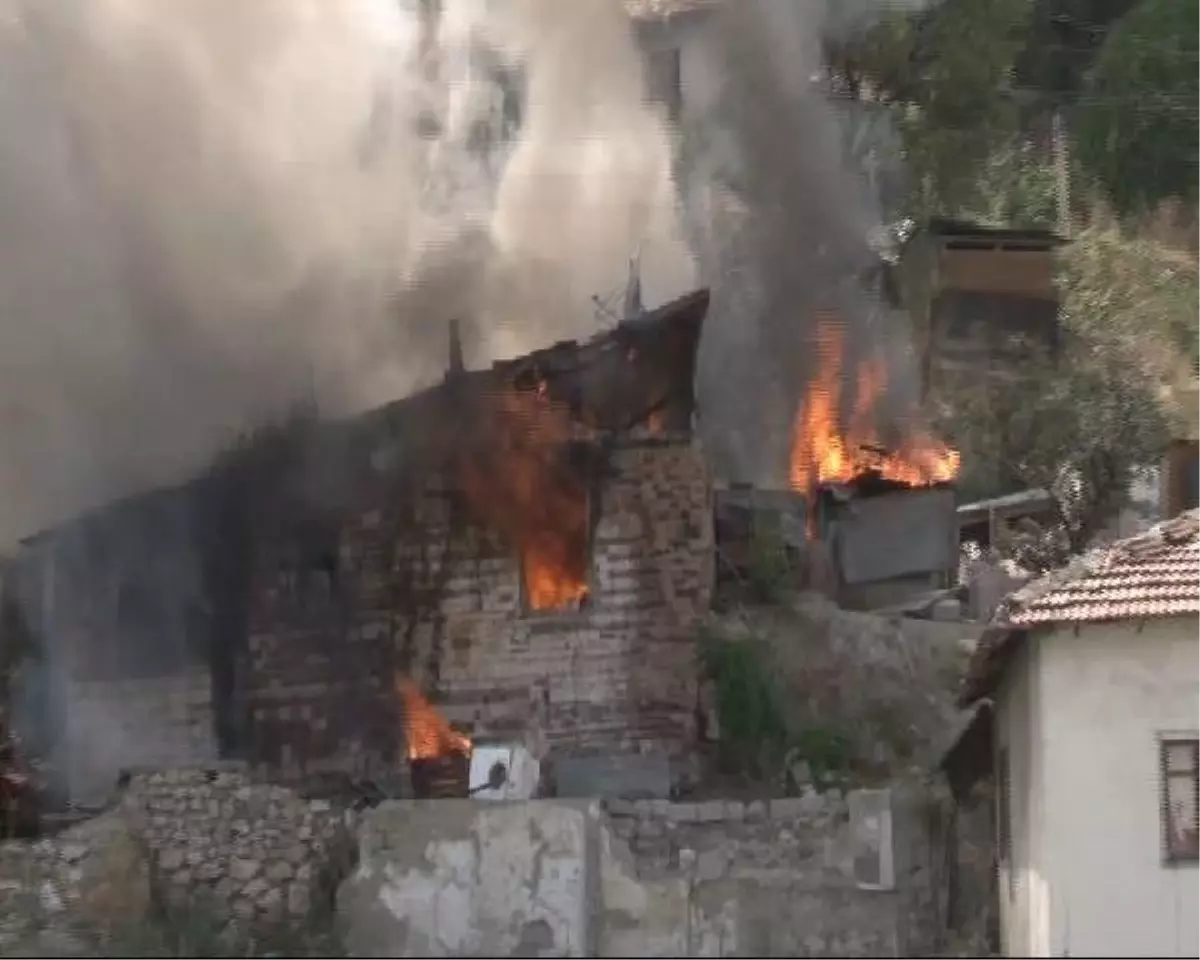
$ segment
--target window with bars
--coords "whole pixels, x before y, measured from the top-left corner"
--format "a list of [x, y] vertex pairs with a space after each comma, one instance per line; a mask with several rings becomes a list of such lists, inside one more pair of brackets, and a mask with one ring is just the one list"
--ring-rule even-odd
[[1195, 737], [1163, 737], [1159, 744], [1161, 776], [1161, 816], [1164, 860], [1169, 863], [1197, 862], [1200, 858], [1200, 741]]

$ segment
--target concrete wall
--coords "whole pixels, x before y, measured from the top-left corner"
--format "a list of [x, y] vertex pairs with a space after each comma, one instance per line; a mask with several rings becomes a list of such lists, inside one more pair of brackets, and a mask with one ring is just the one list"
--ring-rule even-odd
[[[233, 765], [135, 774], [120, 803], [103, 816], [48, 839], [0, 845], [0, 946], [47, 931], [115, 927], [147, 933], [163, 918], [183, 929], [210, 929], [233, 938], [222, 955], [243, 956], [245, 936], [269, 944], [286, 931], [339, 932], [349, 956], [847, 957], [981, 955], [976, 945], [946, 935], [944, 903], [955, 898], [967, 914], [977, 902], [948, 894], [939, 867], [947, 859], [930, 814], [939, 808], [937, 792], [908, 787], [890, 794], [890, 810], [894, 881], [874, 890], [860, 887], [872, 824], [855, 814], [868, 794], [833, 792], [757, 802], [713, 800], [699, 803], [562, 801], [494, 802], [460, 800], [390, 802], [364, 814], [301, 797], [276, 785], [255, 784]], [[5, 955], [98, 955], [83, 949], [46, 953], [17, 946]], [[358, 858], [348, 844], [357, 837]]]
[[251, 714], [252, 755], [277, 773], [297, 777], [333, 767], [360, 774], [394, 769], [402, 735], [392, 675], [400, 669], [428, 688], [436, 687], [438, 710], [477, 737], [535, 740], [553, 755], [662, 749], [677, 752], [692, 740], [697, 680], [694, 640], [697, 626], [709, 607], [713, 575], [712, 505], [709, 479], [700, 450], [688, 440], [633, 442], [612, 452], [610, 476], [598, 482], [593, 494], [590, 601], [582, 610], [561, 613], [528, 613], [522, 605], [518, 556], [503, 540], [455, 515], [454, 491], [429, 488], [406, 515], [382, 484], [375, 500], [342, 520], [333, 547], [339, 559], [335, 585], [324, 574], [291, 569], [287, 545], [262, 553], [245, 674], [245, 694]]
[[1165, 734], [1197, 735], [1199, 657], [1195, 616], [1059, 630], [1043, 640], [1040, 652], [1043, 834], [1036, 840], [1049, 898], [1049, 952], [1039, 955], [1114, 957], [1185, 957], [1200, 954], [1200, 894], [1196, 864], [1165, 864], [1163, 858], [1158, 738]]
[[463, 801], [389, 803], [369, 813], [360, 829], [360, 863], [339, 894], [339, 913], [346, 926], [347, 946], [351, 955], [373, 957], [524, 956], [589, 956], [588, 843], [599, 815], [598, 805], [556, 803], [494, 804]]
[[938, 947], [938, 895], [933, 866], [941, 857], [924, 826], [924, 806], [909, 799], [893, 802], [895, 882], [888, 890], [865, 890], [856, 883], [856, 863], [864, 854], [863, 838], [842, 794], [810, 794], [761, 804], [719, 800], [696, 804], [652, 801], [612, 805], [607, 811], [594, 802], [537, 801], [523, 804], [489, 804], [461, 800], [389, 803], [368, 814], [361, 827], [359, 867], [340, 889], [339, 908], [351, 954], [359, 956], [821, 957], [930, 956]]
[[[1010, 664], [996, 696], [995, 730], [996, 734], [997, 815], [1001, 944], [1005, 956], [1048, 956], [1048, 918], [1046, 914], [1046, 867], [1041, 839], [1044, 834], [1042, 799], [1044, 795], [1044, 746], [1041, 687], [1038, 665], [1041, 649], [1036, 640], [1023, 646]], [[1001, 840], [1007, 820], [1008, 843]]]

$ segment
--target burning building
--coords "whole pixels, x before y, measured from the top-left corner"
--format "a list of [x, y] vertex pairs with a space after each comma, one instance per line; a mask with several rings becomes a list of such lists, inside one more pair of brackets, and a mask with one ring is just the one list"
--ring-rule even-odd
[[[944, 585], [957, 561], [958, 541], [953, 484], [960, 467], [959, 453], [939, 441], [923, 427], [920, 416], [882, 416], [887, 399], [887, 367], [882, 358], [870, 355], [852, 362], [847, 356], [841, 330], [834, 316], [819, 317], [815, 329], [815, 374], [806, 387], [795, 417], [790, 457], [790, 488], [805, 501], [807, 540], [829, 547], [837, 596], [845, 606], [881, 607], [916, 592]], [[886, 436], [876, 428], [883, 418], [894, 423]]]
[[80, 795], [111, 784], [122, 766], [237, 757], [287, 781], [332, 775], [378, 780], [404, 768], [462, 767], [479, 744], [511, 743], [542, 759], [683, 752], [694, 737], [695, 629], [710, 603], [713, 569], [711, 488], [702, 454], [693, 439], [695, 355], [709, 296], [703, 290], [618, 324], [585, 343], [566, 342], [483, 370], [467, 371], [455, 345], [445, 380], [434, 388], [345, 422], [315, 424], [296, 435], [263, 439], [192, 485], [148, 495], [28, 540], [21, 562], [24, 591], [44, 650], [37, 702], [47, 732], [41, 752], [57, 757], [69, 792]]

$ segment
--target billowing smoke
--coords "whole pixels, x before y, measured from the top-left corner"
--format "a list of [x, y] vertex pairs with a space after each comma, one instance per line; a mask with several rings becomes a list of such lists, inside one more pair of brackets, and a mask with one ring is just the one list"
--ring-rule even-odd
[[[821, 312], [839, 317], [851, 358], [873, 346], [887, 353], [896, 410], [914, 400], [915, 372], [907, 352], [912, 340], [900, 316], [887, 317], [871, 279], [880, 261], [868, 241], [884, 222], [880, 192], [865, 174], [874, 162], [885, 169], [900, 156], [886, 138], [865, 144], [856, 164], [848, 148], [872, 128], [861, 104], [832, 101], [822, 80], [821, 38], [825, 33], [863, 24], [887, 6], [877, 0], [754, 1], [717, 4], [710, 24], [694, 44], [685, 77], [697, 119], [684, 146], [688, 223], [706, 282], [712, 286], [714, 298], [700, 358], [700, 392], [708, 450], [720, 474], [773, 487], [785, 484], [790, 432], [800, 393], [813, 374], [815, 321]], [[882, 116], [873, 124], [875, 133], [888, 132]]]
[[[644, 300], [654, 305], [702, 281], [714, 290], [697, 379], [702, 431], [718, 473], [730, 478], [782, 484], [792, 415], [810, 370], [810, 335], [819, 311], [836, 311], [855, 345], [880, 336], [874, 307], [860, 280], [874, 260], [865, 240], [880, 211], [846, 161], [839, 119], [814, 81], [826, 1], [725, 0], [706, 21], [679, 22], [684, 110], [678, 133], [646, 95], [643, 54], [622, 0], [0, 0], [0, 554], [14, 538], [120, 495], [182, 478], [200, 467], [237, 432], [312, 394], [327, 415], [387, 402], [442, 376], [449, 320], [461, 320], [472, 365], [598, 330], [592, 297], [619, 299], [631, 255], [639, 255]], [[120, 750], [131, 721], [116, 705], [80, 723], [79, 754]]]
[[630, 254], [641, 250], [647, 300], [672, 296], [694, 283], [691, 257], [678, 228], [669, 133], [659, 111], [645, 103], [641, 67], [624, 9], [612, 0], [443, 0], [0, 0], [0, 345], [0, 549], [16, 536], [95, 503], [192, 472], [238, 429], [312, 392], [325, 412], [340, 413], [392, 399], [440, 375], [445, 362], [447, 321], [456, 316], [468, 324], [470, 360], [481, 362], [595, 330], [591, 297], [611, 295], [623, 286]]

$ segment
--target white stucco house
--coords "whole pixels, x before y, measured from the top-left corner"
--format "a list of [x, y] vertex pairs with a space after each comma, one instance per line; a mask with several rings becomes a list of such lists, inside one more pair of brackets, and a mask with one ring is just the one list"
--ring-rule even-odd
[[1198, 712], [1200, 708], [1200, 514], [1191, 510], [1141, 536], [1118, 542], [1013, 594], [974, 652], [962, 699], [987, 717], [994, 784], [1000, 926], [1003, 953], [1011, 957], [1195, 957], [1200, 955], [1200, 888], [1198, 884]]

